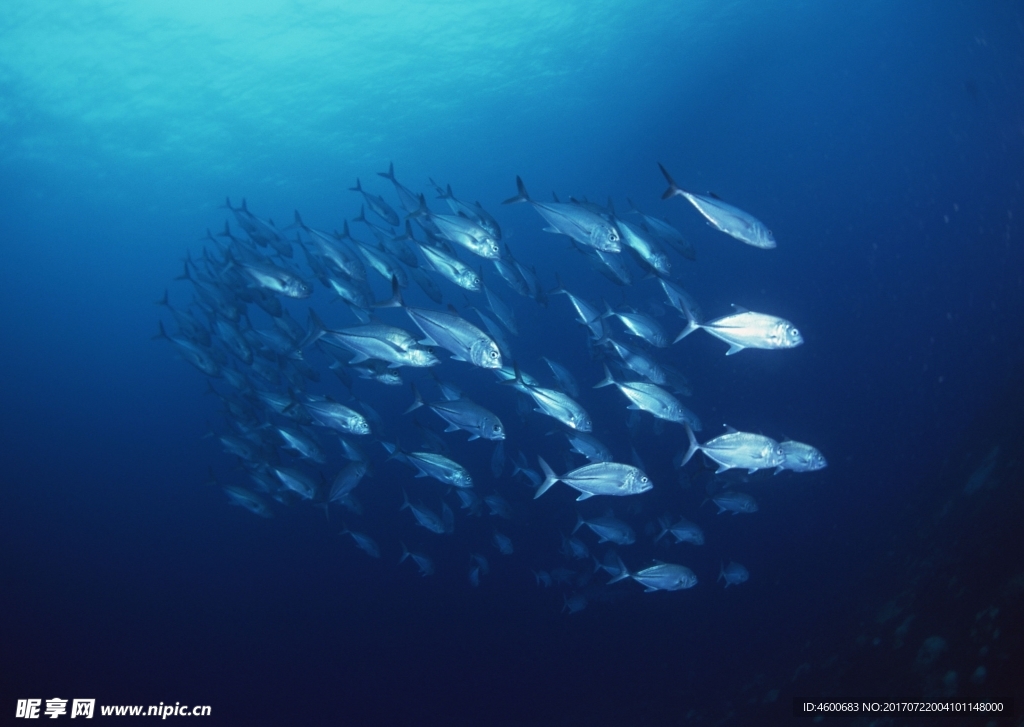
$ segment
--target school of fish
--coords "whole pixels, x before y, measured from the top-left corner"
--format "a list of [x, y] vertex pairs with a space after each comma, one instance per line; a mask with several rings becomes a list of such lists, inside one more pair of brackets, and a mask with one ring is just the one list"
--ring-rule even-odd
[[[477, 201], [466, 201], [432, 179], [419, 191], [403, 186], [391, 165], [375, 186], [356, 179], [349, 202], [355, 216], [312, 228], [297, 210], [290, 225], [279, 226], [228, 200], [223, 230], [206, 234], [200, 256], [186, 255], [180, 286], [158, 301], [174, 325], [160, 321], [157, 336], [208, 378], [208, 389], [221, 403], [222, 423], [212, 434], [230, 461], [219, 462], [227, 501], [265, 519], [302, 504], [320, 508], [341, 545], [423, 577], [459, 571], [476, 588], [497, 569], [560, 591], [563, 611], [575, 614], [591, 602], [629, 597], [628, 579], [650, 592], [693, 589], [700, 582], [741, 585], [751, 576], [745, 567], [723, 555], [699, 577], [688, 565], [694, 547], [713, 542], [697, 522], [724, 514], [758, 513], [757, 499], [735, 485], [761, 486], [782, 471], [811, 472], [826, 467], [824, 455], [809, 444], [729, 429], [700, 441], [701, 419], [681, 402], [693, 389], [678, 365], [683, 339], [700, 329], [728, 344], [727, 356], [750, 348], [781, 352], [804, 343], [799, 329], [786, 319], [734, 306], [733, 313], [708, 321], [680, 283], [680, 268], [696, 264], [697, 247], [668, 221], [630, 206], [627, 216], [584, 199], [538, 201], [519, 176], [507, 205], [526, 204], [542, 219], [544, 237], [527, 228], [505, 235], [496, 217]], [[688, 201], [712, 228], [756, 249], [776, 248], [775, 236], [760, 220], [715, 196], [687, 192], [659, 165], [669, 186], [662, 199]], [[545, 345], [551, 338], [519, 323], [527, 306], [541, 307], [562, 345], [571, 340], [579, 355], [557, 359]], [[556, 243], [574, 248], [583, 264], [569, 287], [543, 263], [543, 249]], [[595, 271], [642, 302], [635, 306], [594, 300], [590, 284], [577, 282]], [[617, 411], [629, 433], [604, 442], [595, 433], [608, 430], [588, 412]], [[438, 539], [458, 533], [464, 556], [436, 563]], [[649, 471], [635, 445], [653, 441], [659, 461]], [[550, 527], [549, 547], [538, 546], [534, 522]], [[703, 482], [700, 502], [682, 492]], [[678, 482], [649, 476], [675, 468]]]

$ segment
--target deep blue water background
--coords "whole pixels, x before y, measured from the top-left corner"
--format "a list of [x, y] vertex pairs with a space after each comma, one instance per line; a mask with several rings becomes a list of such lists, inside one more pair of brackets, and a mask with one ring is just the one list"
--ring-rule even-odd
[[[396, 20], [310, 5], [148, 15], [119, 4], [33, 6], [0, 21], [0, 305], [4, 345], [0, 357], [1, 715], [24, 697], [95, 697], [102, 703], [200, 702], [226, 723], [606, 723], [668, 724], [697, 709], [695, 720], [784, 720], [792, 695], [862, 699], [857, 686], [829, 676], [886, 601], [899, 592], [905, 537], [941, 463], [1024, 358], [1024, 191], [1024, 15], [1018, 2], [864, 3], [610, 4], [604, 8], [452, 4]], [[807, 343], [794, 351], [724, 357], [721, 342], [695, 335], [669, 351], [694, 384], [693, 406], [709, 429], [724, 424], [812, 442], [827, 454], [829, 469], [757, 491], [763, 511], [742, 521], [694, 509], [700, 493], [680, 495], [719, 547], [692, 557], [702, 583], [691, 592], [647, 595], [625, 583], [629, 597], [562, 615], [560, 593], [535, 587], [529, 568], [559, 546], [551, 511], [568, 512], [571, 497], [564, 485], [517, 512], [518, 564], [499, 566], [478, 590], [467, 587], [462, 561], [428, 580], [392, 566], [397, 536], [380, 563], [344, 546], [316, 508], [291, 508], [266, 521], [229, 506], [206, 472], [230, 479], [231, 463], [205, 434], [219, 415], [200, 374], [154, 340], [159, 297], [206, 229], [223, 225], [223, 196], [246, 197], [256, 214], [289, 221], [293, 209], [328, 229], [358, 214], [358, 199], [347, 190], [357, 175], [395, 201], [378, 173], [391, 159], [402, 182], [419, 189], [433, 176], [497, 214], [515, 251], [553, 288], [554, 276], [616, 302], [621, 292], [588, 272], [526, 206], [500, 207], [520, 174], [534, 193], [614, 198], [670, 218], [698, 246], [699, 262], [674, 261], [681, 280], [711, 316], [736, 303], [798, 321]], [[512, 342], [533, 371], [541, 353], [571, 364], [585, 388], [601, 376], [563, 299], [545, 309], [517, 299], [520, 326], [537, 332]], [[688, 188], [713, 190], [770, 222], [780, 247], [766, 254], [712, 231], [679, 199], [662, 202], [659, 160]], [[621, 398], [589, 394], [597, 434], [627, 459]], [[517, 447], [561, 461], [563, 445], [515, 420], [511, 396], [500, 402]], [[665, 436], [639, 448], [658, 487], [676, 487]], [[744, 561], [753, 577], [740, 589], [714, 587], [718, 557]], [[486, 374], [443, 365], [482, 401], [500, 401]], [[1019, 543], [1011, 561], [980, 564], [993, 583], [1021, 570]], [[453, 438], [470, 467], [486, 473], [490, 449], [467, 447]], [[636, 304], [660, 297], [652, 281], [639, 281], [627, 295]], [[396, 419], [409, 400], [404, 388], [379, 409]], [[905, 649], [911, 656], [928, 633], [913, 625]], [[792, 681], [805, 662], [820, 681]]]

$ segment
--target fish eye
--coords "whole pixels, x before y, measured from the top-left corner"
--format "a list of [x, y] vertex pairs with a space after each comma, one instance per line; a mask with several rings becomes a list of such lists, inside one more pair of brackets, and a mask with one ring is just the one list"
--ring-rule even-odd
[[791, 331], [791, 335], [795, 337], [800, 335], [799, 330], [795, 328], [791, 328], [790, 331]]
[[498, 354], [497, 352], [492, 350], [492, 351], [489, 352], [489, 354], [492, 359], [496, 358]]
[[501, 431], [501, 426], [497, 424], [496, 423], [493, 427], [493, 431], [496, 432], [497, 432]]
[[642, 476], [640, 479], [641, 483], [647, 483], [648, 481], [648, 477], [646, 476]]

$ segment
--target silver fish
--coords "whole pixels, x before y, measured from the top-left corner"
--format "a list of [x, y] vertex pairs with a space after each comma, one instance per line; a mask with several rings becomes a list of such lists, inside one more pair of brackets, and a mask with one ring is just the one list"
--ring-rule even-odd
[[511, 540], [505, 535], [495, 530], [493, 534], [493, 541], [495, 546], [502, 555], [511, 555], [513, 552], [513, 546]]
[[583, 299], [574, 295], [562, 287], [559, 280], [559, 287], [551, 293], [554, 294], [566, 294], [577, 313], [579, 322], [589, 327], [594, 338], [601, 339], [604, 337], [604, 327], [602, 315], [597, 308], [593, 306]]
[[514, 367], [516, 378], [508, 384], [529, 395], [537, 405], [536, 411], [556, 419], [569, 427], [578, 431], [587, 432], [592, 431], [592, 421], [588, 413], [574, 399], [559, 391], [528, 384], [517, 366]]
[[687, 542], [696, 545], [703, 545], [705, 541], [703, 532], [700, 527], [684, 518], [680, 518], [674, 525], [668, 517], [659, 519], [659, 523], [662, 529], [655, 541], [659, 540], [667, 534], [672, 534], [678, 543]]
[[634, 312], [617, 312], [613, 310], [606, 303], [606, 311], [603, 317], [617, 317], [629, 333], [645, 341], [649, 344], [656, 347], [664, 347], [668, 345], [668, 339], [660, 325], [648, 316]]
[[345, 535], [350, 535], [358, 547], [372, 557], [377, 558], [381, 556], [379, 548], [376, 542], [367, 535], [349, 530], [345, 527], [340, 534]]
[[328, 497], [328, 502], [340, 502], [346, 498], [358, 485], [366, 474], [368, 470], [368, 466], [365, 462], [359, 461], [351, 461], [340, 471], [333, 481]]
[[776, 469], [776, 474], [784, 469], [796, 472], [806, 472], [820, 470], [827, 466], [827, 462], [821, 452], [810, 445], [788, 440], [780, 443], [783, 454], [783, 460]]
[[440, 360], [433, 353], [417, 343], [415, 339], [404, 329], [380, 324], [370, 324], [326, 333], [332, 340], [357, 354], [349, 363], [357, 364], [370, 359], [386, 361], [393, 367], [406, 366], [427, 367], [439, 364]]
[[310, 479], [301, 473], [293, 469], [287, 468], [271, 468], [285, 487], [294, 492], [304, 499], [310, 500], [314, 498], [316, 493], [316, 486]]
[[312, 285], [308, 283], [292, 272], [265, 260], [235, 261], [228, 252], [230, 261], [236, 264], [260, 287], [275, 293], [279, 293], [288, 297], [300, 299], [309, 297], [313, 291]]
[[691, 312], [687, 312], [688, 325], [674, 341], [681, 340], [697, 329], [702, 329], [730, 345], [725, 355], [732, 355], [746, 348], [767, 349], [786, 349], [798, 346], [804, 342], [798, 329], [787, 320], [773, 316], [749, 311], [736, 306], [737, 312], [717, 319], [705, 324], [699, 324]]
[[635, 532], [628, 524], [616, 518], [610, 513], [604, 516], [587, 520], [577, 514], [577, 523], [573, 531], [574, 534], [581, 527], [585, 525], [599, 537], [599, 543], [611, 542], [621, 545], [633, 544], [636, 539]]
[[686, 454], [679, 467], [684, 466], [698, 450], [704, 454], [719, 465], [716, 474], [732, 468], [746, 469], [751, 474], [760, 469], [767, 469], [779, 466], [784, 461], [785, 453], [777, 441], [763, 435], [741, 432], [733, 430], [707, 441], [702, 445], [698, 443], [690, 426], [685, 424], [690, 444]]
[[501, 258], [501, 249], [496, 238], [487, 230], [471, 219], [458, 215], [441, 215], [433, 213], [427, 208], [425, 199], [420, 195], [420, 205], [414, 216], [425, 216], [438, 228], [442, 236], [449, 241], [460, 245], [475, 254], [486, 259], [494, 260]]
[[444, 534], [450, 532], [441, 516], [421, 504], [412, 505], [403, 489], [403, 503], [400, 509], [409, 509], [419, 525], [436, 534]]
[[611, 385], [615, 385], [631, 402], [630, 408], [646, 411], [660, 419], [688, 425], [698, 431], [702, 428], [699, 419], [668, 392], [653, 384], [638, 382], [619, 382], [615, 380], [607, 366], [604, 366], [605, 378], [593, 388], [599, 388]]
[[454, 360], [465, 361], [483, 368], [498, 369], [502, 368], [502, 356], [496, 343], [482, 331], [455, 313], [449, 313], [405, 306], [397, 281], [392, 279], [393, 298], [379, 307], [402, 307], [427, 338], [422, 343], [429, 346], [439, 346], [449, 351]]
[[718, 580], [724, 579], [726, 588], [730, 585], [737, 585], [746, 582], [749, 578], [749, 571], [743, 566], [731, 560], [728, 565], [721, 565]]
[[631, 573], [622, 565], [623, 572], [610, 580], [608, 584], [631, 578], [645, 587], [645, 592], [651, 592], [659, 590], [673, 591], [691, 588], [697, 584], [697, 577], [690, 569], [680, 565], [665, 563], [659, 563], [635, 573]]
[[357, 185], [349, 190], [356, 191], [362, 194], [366, 203], [374, 213], [393, 227], [399, 226], [399, 218], [396, 212], [386, 203], [382, 197], [368, 193], [361, 186], [360, 180], [357, 177]]
[[446, 201], [453, 212], [474, 221], [489, 233], [497, 240], [501, 240], [501, 230], [496, 220], [477, 202], [472, 204], [461, 201], [454, 196], [450, 184], [443, 189], [431, 179], [431, 183], [438, 192], [438, 198]]
[[[362, 261], [343, 244], [342, 239], [309, 227], [305, 225], [296, 209], [295, 213], [295, 224], [307, 233], [315, 250], [326, 260], [334, 266], [342, 273], [355, 280], [366, 281], [366, 271]], [[346, 221], [342, 238], [350, 238]]]
[[575, 397], [579, 395], [579, 391], [577, 383], [570, 371], [562, 365], [546, 357], [542, 357], [551, 370], [559, 386], [564, 392], [570, 396]]
[[678, 187], [663, 166], [658, 165], [670, 186], [662, 196], [663, 199], [678, 195], [689, 201], [707, 220], [715, 228], [746, 244], [763, 249], [771, 249], [776, 247], [776, 242], [771, 231], [761, 222], [749, 214], [731, 205], [725, 203], [716, 197], [697, 195], [686, 191]]
[[558, 203], [539, 203], [530, 198], [521, 178], [517, 176], [516, 180], [518, 194], [502, 203], [509, 204], [528, 201], [547, 222], [549, 226], [544, 231], [567, 235], [579, 243], [605, 252], [616, 253], [621, 251], [621, 236], [615, 225], [605, 218], [579, 205]]
[[223, 489], [228, 496], [232, 503], [240, 506], [259, 516], [268, 518], [272, 516], [271, 512], [262, 498], [244, 488], [233, 486], [225, 486]]
[[445, 484], [460, 488], [469, 488], [473, 486], [472, 478], [466, 469], [461, 465], [447, 457], [433, 452], [405, 452], [398, 450], [396, 445], [390, 443], [382, 442], [383, 446], [391, 453], [391, 457], [406, 462], [418, 470], [417, 478], [424, 477], [431, 477]]
[[591, 462], [606, 462], [612, 460], [612, 455], [606, 446], [594, 437], [586, 433], [575, 431], [563, 432], [568, 440], [572, 451], [585, 457]]
[[622, 234], [624, 242], [649, 266], [660, 276], [668, 276], [671, 271], [671, 263], [668, 256], [652, 238], [645, 231], [622, 220], [616, 219], [616, 225]]
[[305, 408], [316, 421], [323, 426], [333, 429], [344, 434], [367, 435], [371, 433], [370, 427], [364, 416], [355, 410], [328, 399], [315, 399], [311, 398], [304, 404]]
[[469, 291], [479, 291], [481, 287], [481, 280], [478, 274], [459, 260], [438, 249], [422, 244], [420, 250], [433, 270], [455, 284]]
[[625, 366], [635, 373], [647, 379], [653, 383], [661, 385], [666, 383], [666, 372], [656, 361], [645, 353], [606, 337], [605, 342], [613, 347]]
[[596, 495], [612, 495], [621, 496], [639, 494], [650, 490], [653, 486], [648, 477], [640, 470], [634, 466], [612, 462], [605, 462], [589, 464], [571, 471], [562, 476], [557, 476], [542, 458], [538, 458], [546, 479], [534, 494], [534, 498], [539, 497], [560, 480], [581, 493], [577, 500], [584, 500]]
[[289, 449], [301, 456], [321, 464], [326, 463], [326, 456], [318, 443], [310, 437], [300, 432], [284, 427], [277, 427], [276, 430], [279, 434], [284, 442], [285, 449]]
[[690, 260], [696, 260], [696, 250], [691, 242], [684, 237], [679, 231], [666, 221], [657, 218], [643, 213], [627, 198], [633, 213], [640, 215], [647, 230], [674, 249], [682, 256]]
[[410, 552], [403, 543], [400, 543], [403, 551], [399, 564], [411, 558], [419, 570], [421, 576], [425, 577], [434, 573], [433, 561], [427, 556], [422, 554]]
[[407, 213], [412, 213], [417, 209], [418, 205], [417, 195], [400, 183], [395, 177], [393, 163], [389, 163], [389, 168], [387, 172], [379, 172], [378, 175], [391, 181], [399, 198], [401, 204]]
[[[449, 424], [446, 432], [462, 430], [470, 434], [469, 442], [481, 438], [492, 440], [503, 440], [505, 436], [505, 429], [499, 418], [493, 413], [467, 398], [462, 398], [425, 404]], [[424, 405], [418, 390], [413, 384], [414, 402], [406, 411], [406, 414]]]
[[734, 491], [727, 491], [717, 494], [709, 499], [719, 508], [718, 514], [725, 512], [732, 512], [734, 515], [743, 513], [748, 514], [756, 512], [760, 509], [754, 498], [748, 494]]

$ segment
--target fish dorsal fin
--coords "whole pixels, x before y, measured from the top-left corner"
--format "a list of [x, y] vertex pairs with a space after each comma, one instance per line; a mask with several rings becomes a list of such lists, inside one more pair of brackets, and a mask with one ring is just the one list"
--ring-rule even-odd
[[737, 313], [749, 313], [750, 311], [744, 307], [736, 304], [731, 304], [732, 309]]
[[729, 425], [724, 425], [725, 429], [726, 429], [726, 433], [732, 434], [738, 432], [738, 430], [733, 427]]
[[716, 200], [720, 201], [724, 201], [718, 194], [712, 191], [708, 191], [708, 196]]

